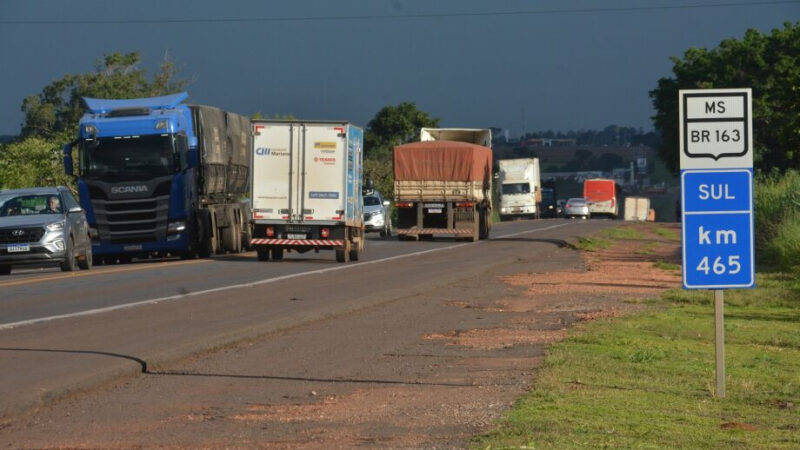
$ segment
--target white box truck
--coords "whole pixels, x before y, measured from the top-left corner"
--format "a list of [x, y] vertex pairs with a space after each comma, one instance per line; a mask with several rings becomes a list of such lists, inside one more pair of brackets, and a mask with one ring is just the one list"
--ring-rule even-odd
[[499, 160], [500, 202], [500, 220], [506, 220], [525, 217], [538, 219], [541, 215], [542, 191], [539, 162], [538, 158], [513, 159]]
[[252, 231], [251, 244], [262, 261], [282, 259], [284, 251], [306, 252], [312, 250], [333, 249], [339, 262], [358, 259], [364, 247], [362, 184], [363, 130], [346, 122], [332, 121], [300, 121], [252, 120], [253, 144], [251, 171]]
[[650, 206], [650, 199], [645, 197], [626, 197], [624, 204], [624, 221], [647, 221], [649, 216]]

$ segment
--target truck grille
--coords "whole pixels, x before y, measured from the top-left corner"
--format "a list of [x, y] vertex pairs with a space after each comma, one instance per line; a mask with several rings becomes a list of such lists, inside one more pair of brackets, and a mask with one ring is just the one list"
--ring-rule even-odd
[[37, 242], [41, 239], [44, 234], [44, 228], [40, 227], [31, 227], [29, 228], [18, 228], [4, 229], [0, 230], [0, 244], [32, 243]]
[[126, 244], [150, 242], [165, 238], [168, 218], [170, 193], [169, 191], [170, 181], [164, 181], [157, 186], [151, 197], [119, 200], [111, 200], [105, 195], [99, 194], [100, 189], [90, 189], [96, 224], [101, 241], [116, 244]]

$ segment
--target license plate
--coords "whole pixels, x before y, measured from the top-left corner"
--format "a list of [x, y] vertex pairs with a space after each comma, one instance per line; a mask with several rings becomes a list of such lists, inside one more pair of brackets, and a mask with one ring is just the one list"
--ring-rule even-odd
[[428, 211], [430, 213], [442, 213], [442, 209], [440, 208], [429, 208]]
[[9, 244], [7, 248], [8, 253], [25, 252], [29, 252], [30, 248], [29, 244]]
[[126, 251], [141, 251], [143, 248], [144, 247], [140, 244], [136, 245], [127, 245], [123, 247], [123, 250]]
[[517, 213], [522, 212], [521, 208], [513, 208], [513, 212]]
[[287, 234], [287, 238], [290, 239], [301, 240], [305, 240], [306, 238], [306, 234], [295, 234], [289, 233], [291, 234]]

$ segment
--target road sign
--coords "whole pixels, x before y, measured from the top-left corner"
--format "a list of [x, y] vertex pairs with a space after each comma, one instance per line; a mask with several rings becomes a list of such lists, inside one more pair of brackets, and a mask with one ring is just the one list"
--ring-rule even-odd
[[754, 287], [754, 260], [752, 146], [751, 89], [724, 89], [720, 90], [680, 90], [680, 138], [683, 233], [683, 283], [685, 289], [722, 289]]
[[680, 90], [679, 122], [680, 162], [681, 169], [752, 168], [753, 162], [752, 142], [751, 89], [715, 89], [713, 90]]
[[747, 169], [734, 169], [727, 171], [683, 171], [681, 178], [683, 197], [683, 276], [685, 289], [711, 289], [754, 288], [754, 262], [752, 195], [752, 172]]
[[751, 89], [683, 90], [679, 91], [679, 140], [682, 198], [683, 284], [685, 289], [715, 289], [716, 396], [725, 398], [724, 331], [724, 289], [737, 288], [753, 288], [755, 283], [752, 186], [753, 162]]

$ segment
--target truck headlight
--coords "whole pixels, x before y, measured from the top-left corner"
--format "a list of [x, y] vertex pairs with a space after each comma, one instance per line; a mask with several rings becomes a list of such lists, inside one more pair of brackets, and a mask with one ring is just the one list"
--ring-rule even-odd
[[168, 223], [168, 231], [167, 229], [168, 234], [179, 233], [186, 230], [186, 223], [183, 221], [174, 221]]
[[65, 225], [65, 221], [58, 221], [60, 222], [55, 222], [50, 224], [45, 227], [49, 231], [59, 231], [64, 229]]

